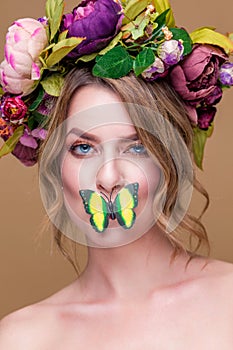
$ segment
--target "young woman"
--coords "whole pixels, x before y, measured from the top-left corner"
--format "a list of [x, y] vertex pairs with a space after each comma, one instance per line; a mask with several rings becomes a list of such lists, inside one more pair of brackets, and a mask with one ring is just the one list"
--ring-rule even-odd
[[[140, 101], [152, 101], [168, 115], [179, 128], [188, 147], [190, 126], [184, 121], [182, 126], [178, 124], [183, 110], [180, 101], [166, 84], [151, 83], [150, 87], [144, 82], [133, 76], [110, 82], [92, 77], [88, 70], [75, 70], [68, 76], [66, 85], [59, 99], [50, 130], [54, 147], [44, 150], [46, 159], [42, 159], [41, 179], [46, 176], [46, 168], [50, 167], [48, 182], [55, 188], [52, 192], [48, 186], [42, 189], [53, 195], [51, 213], [58, 229], [62, 221], [63, 234], [69, 234], [68, 229], [69, 219], [59, 207], [64, 206], [72, 209], [72, 219], [76, 226], [78, 218], [82, 227], [90, 227], [86, 231], [88, 251], [88, 264], [85, 270], [76, 281], [49, 298], [38, 303], [15, 312], [2, 321], [0, 343], [2, 348], [11, 349], [23, 348], [27, 349], [66, 348], [71, 349], [84, 347], [89, 349], [106, 347], [114, 349], [120, 346], [126, 349], [185, 348], [206, 348], [210, 347], [231, 349], [233, 342], [231, 329], [232, 321], [232, 288], [233, 265], [196, 256], [190, 261], [191, 253], [180, 248], [178, 237], [174, 237], [174, 232], [168, 234], [157, 222], [153, 223], [152, 210], [153, 198], [163, 173], [167, 187], [166, 210], [171, 214], [177, 190], [174, 171], [167, 156], [165, 147], [146, 131], [141, 129], [146, 134], [139, 136], [122, 102], [124, 94], [128, 104], [141, 97]], [[104, 233], [96, 232], [90, 222], [90, 215], [85, 211], [79, 191], [86, 188], [108, 197], [112, 194], [112, 201], [125, 185], [136, 182], [139, 186], [138, 195], [138, 205], [134, 210], [136, 214], [134, 233], [127, 232], [115, 221], [109, 219], [109, 225]], [[200, 223], [194, 222], [187, 216], [180, 224], [180, 229], [189, 227], [187, 234], [196, 235], [201, 243], [206, 240], [205, 232]], [[57, 136], [61, 133], [51, 132], [67, 118], [65, 139]], [[61, 232], [55, 227], [55, 238], [61, 245]], [[174, 259], [174, 247], [179, 248], [179, 252]], [[156, 154], [156, 162], [148, 153]], [[169, 114], [169, 108], [173, 108], [173, 115]], [[160, 147], [156, 148], [153, 144], [157, 142]], [[55, 166], [60, 163], [60, 170]], [[80, 236], [75, 236], [78, 242]], [[56, 161], [59, 153], [59, 162]]]
[[193, 154], [193, 131], [189, 115], [184, 103], [167, 78], [149, 81], [130, 73], [118, 79], [93, 76], [92, 64], [85, 67], [74, 68], [66, 75], [64, 84], [49, 124], [48, 134], [42, 147], [39, 161], [40, 183], [43, 202], [53, 226], [54, 238], [61, 250], [75, 266], [75, 262], [64, 244], [70, 239], [86, 245], [88, 250], [88, 264], [78, 279], [68, 286], [50, 297], [13, 313], [2, 320], [0, 326], [0, 349], [48, 349], [107, 348], [116, 349], [120, 346], [124, 349], [207, 349], [231, 349], [233, 342], [232, 330], [233, 314], [233, 266], [229, 264], [201, 257], [195, 253], [201, 244], [209, 245], [205, 229], [198, 218], [193, 217], [187, 212], [193, 188], [203, 194], [208, 201], [208, 195], [195, 178]]

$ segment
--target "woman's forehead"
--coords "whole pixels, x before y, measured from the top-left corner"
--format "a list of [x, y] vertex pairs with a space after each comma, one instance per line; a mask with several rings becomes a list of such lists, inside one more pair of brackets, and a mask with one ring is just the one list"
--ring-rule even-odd
[[112, 104], [120, 103], [121, 101], [120, 97], [109, 88], [100, 85], [94, 84], [89, 84], [91, 85], [84, 86], [78, 89], [79, 90], [75, 93], [70, 102], [68, 116], [71, 116], [80, 112], [94, 107], [99, 106], [106, 104], [110, 106]]
[[66, 121], [67, 125], [67, 133], [68, 133], [75, 128], [86, 132], [91, 129], [105, 130], [106, 132], [110, 132], [110, 129], [114, 128], [115, 130], [128, 132], [132, 133], [135, 129], [127, 111], [126, 104], [120, 101], [119, 97], [109, 89], [95, 85], [91, 85], [80, 89], [74, 96], [70, 104], [68, 116]]

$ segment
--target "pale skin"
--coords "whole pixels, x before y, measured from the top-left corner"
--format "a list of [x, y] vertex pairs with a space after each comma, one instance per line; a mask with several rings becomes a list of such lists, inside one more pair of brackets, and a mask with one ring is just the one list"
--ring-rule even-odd
[[[231, 350], [233, 346], [233, 268], [232, 264], [196, 256], [187, 266], [188, 254], [182, 252], [171, 264], [170, 260], [173, 248], [161, 230], [155, 224], [146, 233], [136, 240], [118, 247], [104, 248], [88, 247], [89, 258], [87, 267], [80, 277], [65, 288], [46, 299], [17, 311], [5, 317], [0, 323], [0, 349], [15, 350], [51, 350], [104, 349], [148, 350], [175, 349]], [[81, 110], [92, 106], [119, 101], [118, 97], [108, 90], [94, 86], [89, 86], [79, 90], [71, 102], [69, 116], [73, 115]], [[134, 169], [126, 166], [119, 176], [119, 169], [108, 162], [96, 176], [96, 191], [101, 187], [102, 191], [109, 191], [112, 187], [124, 185], [124, 181], [133, 182]], [[63, 167], [63, 175], [64, 185], [69, 185], [70, 166], [74, 166], [74, 161], [70, 155]], [[114, 138], [114, 127], [107, 133], [94, 129], [103, 142], [110, 136]], [[141, 184], [142, 191], [138, 200], [143, 203], [143, 184]], [[130, 126], [123, 131], [128, 133], [132, 131]], [[75, 159], [75, 164], [79, 167], [79, 160]]]

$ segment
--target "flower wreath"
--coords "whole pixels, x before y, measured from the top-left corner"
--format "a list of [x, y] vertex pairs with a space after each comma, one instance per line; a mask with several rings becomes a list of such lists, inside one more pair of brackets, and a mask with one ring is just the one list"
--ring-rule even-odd
[[30, 18], [19, 19], [10, 26], [6, 35], [5, 58], [0, 65], [0, 112], [0, 135], [5, 142], [0, 150], [0, 157], [11, 152], [26, 165], [36, 164], [39, 144], [46, 138], [46, 130], [47, 120], [56, 99], [60, 93], [64, 78], [70, 69], [77, 65], [92, 62], [92, 73], [96, 76], [116, 79], [127, 75], [131, 71], [149, 81], [166, 77], [183, 100], [187, 108], [194, 131], [194, 139], [193, 148], [195, 161], [198, 167], [202, 168], [203, 153], [206, 140], [213, 132], [213, 121], [216, 111], [215, 105], [220, 101], [224, 88], [233, 86], [233, 63], [229, 63], [229, 57], [233, 50], [233, 34], [226, 36], [216, 32], [213, 28], [204, 27], [196, 30], [189, 34], [185, 29], [176, 27], [173, 14], [168, 0], [121, 0], [84, 0], [70, 13], [63, 15], [64, 4], [63, 0], [46, 0], [46, 16], [37, 20]]

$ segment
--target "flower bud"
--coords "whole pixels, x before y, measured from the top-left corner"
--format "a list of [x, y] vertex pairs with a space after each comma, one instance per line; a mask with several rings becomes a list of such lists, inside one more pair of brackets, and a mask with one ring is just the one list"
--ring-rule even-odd
[[228, 86], [233, 86], [233, 63], [227, 62], [220, 67], [219, 78], [222, 84]]
[[213, 121], [216, 113], [216, 108], [213, 106], [210, 106], [206, 107], [201, 107], [197, 108], [198, 122], [198, 127], [203, 130], [208, 130], [208, 129]]
[[160, 58], [156, 57], [154, 63], [143, 72], [142, 73], [143, 78], [147, 79], [151, 79], [155, 80], [160, 74], [164, 73], [165, 69], [164, 63], [163, 62]]
[[159, 57], [166, 65], [171, 66], [176, 64], [181, 60], [184, 50], [184, 48], [181, 42], [182, 41], [172, 40], [167, 40], [160, 45], [158, 49], [158, 55]]

